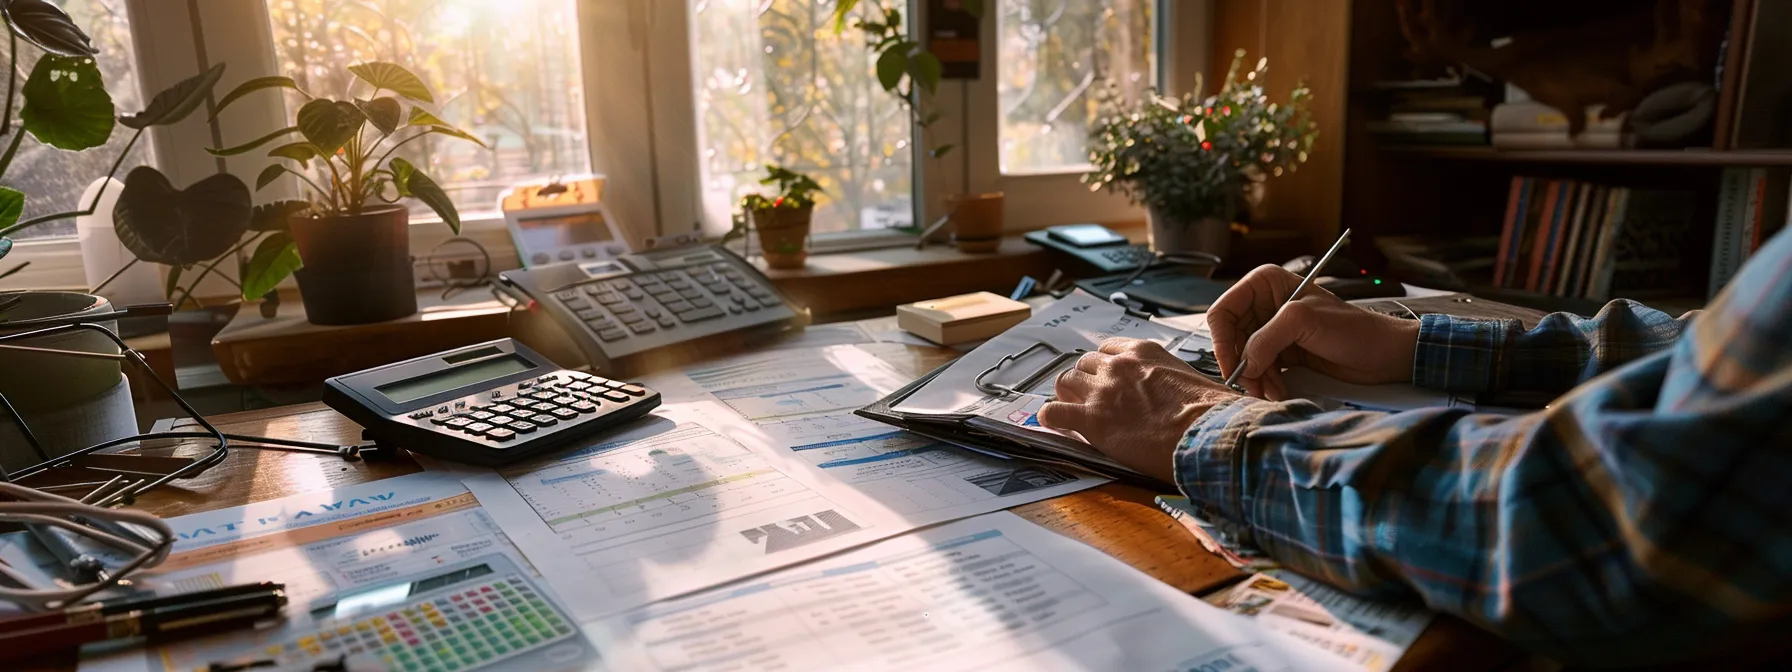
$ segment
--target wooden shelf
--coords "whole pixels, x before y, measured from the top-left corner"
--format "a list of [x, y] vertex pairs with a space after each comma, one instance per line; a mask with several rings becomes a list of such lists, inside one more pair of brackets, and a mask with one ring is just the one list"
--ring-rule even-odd
[[1732, 166], [1792, 166], [1792, 150], [1744, 150], [1718, 151], [1702, 149], [1672, 150], [1500, 150], [1489, 147], [1407, 147], [1385, 146], [1380, 149], [1388, 153], [1436, 159], [1540, 163], [1573, 163], [1619, 165]]

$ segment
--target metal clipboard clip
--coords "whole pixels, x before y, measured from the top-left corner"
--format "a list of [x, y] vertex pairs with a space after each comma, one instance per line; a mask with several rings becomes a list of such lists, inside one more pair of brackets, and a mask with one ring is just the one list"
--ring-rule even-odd
[[[1030, 346], [1016, 353], [1012, 353], [1005, 356], [995, 364], [977, 375], [973, 381], [976, 388], [983, 393], [997, 396], [1003, 399], [1009, 399], [1026, 393], [1054, 371], [1065, 361], [1079, 357], [1088, 352], [1082, 349], [1064, 351], [1048, 343], [1036, 342]], [[985, 381], [987, 377], [997, 372], [1010, 362], [1025, 358], [1037, 350], [1045, 350], [1054, 354], [1053, 358], [1013, 385], [1005, 385]]]

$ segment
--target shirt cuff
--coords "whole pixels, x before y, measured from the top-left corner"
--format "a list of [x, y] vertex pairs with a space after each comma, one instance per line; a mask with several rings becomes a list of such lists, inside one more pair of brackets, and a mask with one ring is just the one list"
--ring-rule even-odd
[[1426, 314], [1421, 317], [1412, 375], [1413, 384], [1425, 388], [1453, 392], [1484, 392], [1496, 388], [1508, 327], [1505, 321], [1457, 317], [1441, 314]]
[[1248, 524], [1246, 516], [1245, 485], [1240, 482], [1244, 445], [1248, 433], [1257, 428], [1264, 413], [1277, 405], [1261, 399], [1242, 396], [1217, 404], [1187, 429], [1173, 454], [1173, 469], [1178, 489], [1202, 510], [1203, 517], [1210, 521], [1225, 520]]

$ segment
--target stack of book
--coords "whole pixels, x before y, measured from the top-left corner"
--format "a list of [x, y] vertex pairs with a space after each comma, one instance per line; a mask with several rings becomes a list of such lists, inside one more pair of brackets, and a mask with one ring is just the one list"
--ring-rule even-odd
[[1497, 287], [1540, 294], [1604, 301], [1619, 293], [1634, 299], [1688, 294], [1690, 268], [1683, 258], [1694, 213], [1694, 195], [1688, 191], [1637, 189], [1567, 180], [1521, 177], [1513, 177], [1494, 270], [1494, 283]]
[[1719, 189], [1707, 298], [1714, 298], [1767, 239], [1788, 223], [1788, 219], [1792, 214], [1792, 203], [1787, 202], [1792, 188], [1787, 169], [1753, 168], [1729, 168], [1724, 171]]
[[1503, 103], [1493, 108], [1490, 123], [1492, 146], [1501, 149], [1619, 149], [1634, 146], [1634, 136], [1624, 131], [1625, 114], [1608, 119], [1600, 118], [1601, 105], [1585, 109], [1586, 125], [1581, 134], [1570, 136], [1568, 116], [1554, 108], [1532, 100]]

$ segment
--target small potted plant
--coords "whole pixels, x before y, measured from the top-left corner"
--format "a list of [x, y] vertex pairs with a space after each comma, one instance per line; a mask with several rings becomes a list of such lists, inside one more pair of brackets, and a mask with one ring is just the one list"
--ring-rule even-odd
[[[257, 176], [258, 191], [284, 175], [296, 176], [308, 191], [306, 200], [265, 204], [258, 214], [274, 214], [270, 226], [285, 230], [263, 237], [247, 267], [256, 289], [267, 291], [290, 273], [297, 278], [309, 322], [328, 325], [359, 324], [394, 319], [416, 313], [416, 297], [408, 237], [409, 210], [398, 201], [412, 197], [426, 204], [458, 235], [461, 218], [447, 194], [434, 180], [394, 152], [401, 146], [430, 134], [448, 135], [490, 148], [476, 137], [456, 128], [417, 104], [435, 102], [423, 80], [399, 65], [373, 61], [347, 67], [351, 74], [370, 88], [364, 96], [342, 101], [310, 96], [289, 77], [260, 77], [244, 83], [220, 99], [214, 117], [243, 96], [263, 90], [290, 89], [309, 99], [296, 111], [294, 124], [238, 146], [207, 150], [218, 156], [239, 155], [281, 140], [266, 155], [277, 160]], [[245, 297], [253, 294], [245, 278]]]
[[1252, 193], [1260, 193], [1263, 180], [1292, 171], [1307, 159], [1318, 131], [1306, 108], [1311, 93], [1303, 83], [1293, 88], [1286, 105], [1272, 104], [1259, 83], [1268, 69], [1266, 58], [1240, 80], [1238, 75], [1245, 52], [1238, 50], [1218, 93], [1200, 99], [1198, 82], [1193, 92], [1174, 98], [1150, 92], [1134, 104], [1123, 100], [1111, 84], [1101, 96], [1101, 111], [1090, 135], [1090, 160], [1095, 168], [1082, 178], [1093, 189], [1117, 190], [1148, 209], [1152, 250], [1162, 253], [1205, 252], [1224, 257], [1229, 250], [1231, 223]]
[[807, 256], [807, 248], [816, 195], [822, 193], [820, 185], [808, 175], [773, 165], [766, 165], [768, 176], [760, 180], [761, 185], [776, 185], [776, 191], [770, 196], [754, 193], [743, 198], [743, 205], [758, 236], [762, 252], [771, 268], [788, 269], [804, 267]]
[[[853, 21], [852, 25], [864, 35], [868, 52], [876, 55], [875, 70], [880, 86], [903, 106], [920, 132], [930, 158], [940, 161], [954, 149], [953, 143], [933, 143], [931, 129], [942, 117], [942, 113], [931, 107], [931, 97], [936, 91], [943, 75], [943, 63], [920, 42], [909, 37], [901, 12], [895, 8], [873, 7], [870, 12], [874, 19]], [[977, 253], [995, 252], [1000, 246], [1004, 225], [1004, 193], [998, 192], [949, 194], [944, 199], [948, 215], [921, 234], [922, 244], [941, 225], [952, 223], [955, 243], [961, 251]], [[833, 15], [837, 35], [847, 26], [850, 14], [859, 4], [859, 0], [838, 0]], [[962, 0], [956, 8], [977, 18], [982, 15], [982, 1]]]

